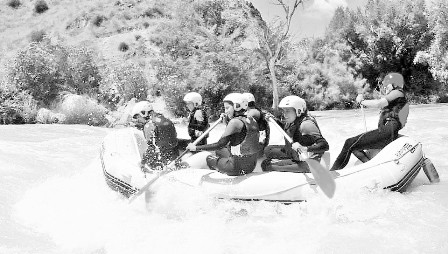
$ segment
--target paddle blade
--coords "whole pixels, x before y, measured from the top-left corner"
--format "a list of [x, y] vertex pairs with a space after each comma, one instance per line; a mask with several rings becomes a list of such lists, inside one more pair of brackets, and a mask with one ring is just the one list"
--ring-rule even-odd
[[308, 164], [308, 165], [316, 183], [328, 198], [332, 198], [334, 195], [336, 189], [336, 185], [334, 179], [331, 175], [329, 171], [323, 167], [320, 163], [315, 160], [311, 159], [307, 159], [305, 160]]

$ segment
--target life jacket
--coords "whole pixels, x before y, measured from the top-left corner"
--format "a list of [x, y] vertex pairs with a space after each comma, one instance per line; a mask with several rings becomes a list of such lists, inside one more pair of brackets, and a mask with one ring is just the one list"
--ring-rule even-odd
[[243, 130], [239, 133], [233, 134], [230, 138], [230, 150], [232, 155], [237, 156], [247, 156], [255, 154], [259, 152], [259, 133], [258, 124], [253, 117], [241, 116], [236, 117], [244, 123]]
[[[196, 130], [200, 131], [204, 131], [208, 129], [209, 126], [207, 114], [206, 114], [205, 110], [197, 108], [195, 108], [189, 115], [189, 122], [188, 129], [188, 133], [192, 140], [196, 140], [198, 137], [195, 133]], [[194, 128], [191, 126], [197, 126], [201, 123], [194, 118], [196, 117], [194, 117], [197, 110], [201, 110], [204, 121], [201, 124], [201, 128]]]
[[[400, 97], [390, 102], [389, 102], [388, 106], [385, 107], [381, 109], [380, 116], [378, 124], [378, 127], [385, 125], [389, 120], [393, 119], [397, 120], [400, 124], [399, 130], [400, 129], [401, 129], [405, 126], [409, 112], [409, 104], [406, 98], [406, 96], [402, 97]], [[405, 95], [404, 91], [401, 88], [397, 90], [401, 92]]]
[[[153, 116], [152, 120], [153, 128], [153, 133], [156, 145], [162, 150], [172, 149], [177, 147], [178, 142], [176, 129], [172, 121], [171, 121], [161, 114], [157, 113]], [[145, 131], [145, 137], [148, 141], [148, 143], [151, 142], [149, 131]]]
[[[300, 145], [308, 147], [316, 143], [321, 139], [323, 139], [320, 129], [314, 117], [307, 115], [302, 115], [296, 119], [293, 123], [288, 126], [286, 126], [285, 131], [293, 140], [293, 142], [298, 142]], [[311, 121], [317, 128], [319, 132], [318, 135], [302, 135], [300, 130], [301, 124], [306, 121]], [[297, 153], [292, 150], [292, 144], [285, 139], [285, 146], [287, 153], [295, 159], [296, 159]]]

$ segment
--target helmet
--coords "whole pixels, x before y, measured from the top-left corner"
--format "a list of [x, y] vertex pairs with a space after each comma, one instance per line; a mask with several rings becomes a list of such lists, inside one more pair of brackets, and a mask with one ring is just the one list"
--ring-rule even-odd
[[153, 111], [153, 108], [151, 104], [147, 101], [143, 101], [136, 103], [132, 109], [131, 114], [132, 117], [135, 118], [138, 116], [147, 117], [149, 114], [149, 112]]
[[296, 114], [299, 116], [302, 113], [306, 112], [306, 101], [301, 98], [297, 96], [293, 95], [289, 96], [287, 96], [281, 100], [278, 106], [280, 107], [278, 108], [293, 108], [296, 110]]
[[229, 93], [223, 100], [223, 102], [229, 102], [232, 104], [235, 111], [239, 111], [243, 109], [247, 109], [247, 100], [245, 96], [243, 94], [239, 93]]
[[243, 94], [246, 98], [248, 102], [248, 103], [253, 102], [255, 102], [255, 98], [253, 94], [251, 93], [243, 93]]
[[183, 101], [187, 102], [191, 102], [193, 103], [195, 107], [200, 106], [202, 103], [202, 97], [199, 93], [195, 92], [189, 92], [184, 96]]
[[387, 85], [391, 84], [395, 87], [403, 88], [404, 86], [404, 79], [402, 75], [401, 74], [392, 72], [393, 73], [388, 73], [384, 78], [382, 84], [382, 86], [386, 87]]

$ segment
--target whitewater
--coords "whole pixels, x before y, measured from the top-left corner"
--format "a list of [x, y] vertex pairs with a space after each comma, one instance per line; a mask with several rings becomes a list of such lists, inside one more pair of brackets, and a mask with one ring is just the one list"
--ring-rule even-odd
[[[0, 253], [53, 253], [86, 254], [145, 253], [187, 253], [248, 254], [281, 253], [448, 253], [448, 104], [443, 104], [412, 106], [407, 124], [400, 133], [408, 136], [422, 143], [424, 153], [434, 164], [440, 176], [440, 183], [430, 184], [422, 170], [405, 193], [398, 193], [385, 190], [361, 189], [357, 192], [346, 192], [342, 187], [336, 189], [337, 195], [331, 200], [320, 194], [306, 202], [287, 204], [259, 201], [239, 201], [216, 199], [193, 189], [186, 189], [179, 186], [156, 194], [146, 203], [143, 197], [130, 204], [118, 194], [109, 189], [105, 183], [99, 158], [99, 150], [102, 139], [114, 129], [76, 125], [0, 125]], [[311, 112], [316, 118], [324, 136], [329, 142], [332, 162], [336, 158], [346, 138], [356, 135], [364, 131], [363, 113], [359, 110], [325, 111]], [[367, 129], [374, 129], [378, 119], [378, 110], [365, 110]], [[220, 125], [211, 132], [210, 142], [218, 140], [224, 128]], [[184, 125], [178, 125], [179, 136], [187, 136]]]

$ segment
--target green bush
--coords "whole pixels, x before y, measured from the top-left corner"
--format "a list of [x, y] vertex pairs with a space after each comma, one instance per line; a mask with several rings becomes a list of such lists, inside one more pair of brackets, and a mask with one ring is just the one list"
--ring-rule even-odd
[[124, 52], [128, 50], [129, 48], [129, 46], [124, 42], [122, 42], [120, 43], [118, 49], [119, 47], [119, 50]]
[[20, 8], [21, 3], [20, 0], [9, 0], [7, 4], [12, 8], [17, 9], [19, 6]]
[[38, 0], [35, 4], [35, 12], [39, 14], [46, 12], [49, 8], [47, 4], [44, 0]]
[[12, 65], [9, 69], [8, 77], [11, 84], [19, 90], [28, 92], [38, 103], [42, 107], [48, 107], [57, 99], [59, 94], [67, 91], [72, 93], [93, 95], [98, 93], [98, 89], [101, 78], [98, 69], [93, 60], [92, 53], [87, 49], [74, 47], [70, 48], [60, 45], [53, 45], [45, 40], [39, 43], [32, 43], [17, 54]]
[[105, 19], [106, 18], [102, 15], [97, 15], [93, 18], [92, 22], [94, 25], [98, 27], [101, 26], [102, 23]]
[[39, 30], [31, 32], [30, 37], [30, 42], [34, 42], [39, 43], [37, 42], [42, 42], [45, 37], [46, 34], [44, 30]]
[[100, 100], [111, 109], [115, 109], [119, 105], [128, 101], [135, 97], [138, 100], [146, 100], [149, 89], [149, 85], [142, 68], [136, 64], [130, 63], [124, 63], [117, 66], [106, 66], [102, 71], [102, 79], [100, 83]]
[[57, 107], [57, 111], [65, 115], [64, 123], [69, 124], [86, 124], [96, 126], [100, 126], [104, 125], [108, 122], [106, 116], [107, 110], [89, 97], [71, 94], [68, 94], [64, 96], [61, 104]]
[[34, 123], [37, 112], [37, 103], [29, 93], [25, 91], [11, 90], [6, 89], [2, 88], [0, 91], [0, 124], [13, 124]]

